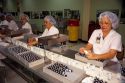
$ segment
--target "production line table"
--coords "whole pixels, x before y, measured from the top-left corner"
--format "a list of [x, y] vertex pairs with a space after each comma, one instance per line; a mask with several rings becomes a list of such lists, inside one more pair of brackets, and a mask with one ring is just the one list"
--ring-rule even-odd
[[[29, 83], [44, 83], [42, 82], [49, 83], [61, 83], [59, 80], [52, 77], [43, 72], [43, 67], [46, 65], [51, 63], [51, 61], [46, 62], [34, 68], [29, 68], [21, 63], [21, 62], [13, 58], [8, 56], [7, 54], [9, 54], [4, 50], [2, 49], [4, 48], [0, 49], [0, 52], [8, 58], [2, 60], [2, 62], [6, 64], [8, 66], [18, 74]], [[29, 73], [26, 73], [27, 72]]]
[[[32, 68], [26, 67], [28, 66], [23, 65], [23, 63], [18, 60], [14, 58], [10, 57], [9, 52], [8, 54], [5, 48], [6, 47], [1, 47], [0, 45], [0, 53], [1, 53], [7, 57], [7, 58], [2, 60], [5, 64], [11, 68], [24, 79], [29, 83], [62, 83], [61, 81], [43, 72], [43, 67], [53, 62], [52, 61], [52, 60], [46, 58], [47, 60], [46, 62], [42, 64]], [[75, 55], [76, 52], [68, 49], [68, 50], [64, 52], [62, 58], [64, 55], [64, 59], [65, 59], [69, 60], [67, 59], [70, 58], [74, 59]], [[107, 70], [110, 72], [117, 73], [112, 70], [112, 66], [110, 65], [107, 66], [109, 67], [104, 69]], [[78, 64], [81, 64], [79, 65], [84, 64], [78, 61], [74, 60], [71, 60], [70, 63], [68, 62], [70, 64], [74, 66], [71, 62], [74, 61], [74, 62], [76, 61], [76, 64], [80, 63]], [[86, 76], [86, 73], [80, 81], [81, 82], [83, 78], [87, 77]], [[116, 65], [115, 63], [113, 66]], [[113, 81], [110, 82], [113, 83]], [[80, 68], [82, 71], [81, 67]], [[69, 52], [69, 56], [68, 55]], [[76, 66], [78, 65], [74, 65]]]
[[12, 57], [9, 56], [12, 56], [8, 53], [7, 52], [5, 48], [3, 47], [0, 48], [0, 53], [4, 54], [3, 55], [7, 57], [7, 58], [2, 60], [2, 62], [13, 70], [25, 80], [29, 83], [63, 83], [61, 81], [43, 72], [43, 67], [47, 65], [52, 63], [52, 61], [46, 58], [47, 59], [46, 62], [43, 63], [43, 64], [36, 66], [32, 68], [30, 68], [24, 65], [23, 63], [16, 59]]

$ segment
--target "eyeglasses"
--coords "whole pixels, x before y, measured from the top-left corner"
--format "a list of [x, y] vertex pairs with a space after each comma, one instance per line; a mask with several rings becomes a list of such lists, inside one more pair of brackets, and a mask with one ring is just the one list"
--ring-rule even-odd
[[111, 23], [109, 22], [99, 22], [100, 25], [111, 25]]

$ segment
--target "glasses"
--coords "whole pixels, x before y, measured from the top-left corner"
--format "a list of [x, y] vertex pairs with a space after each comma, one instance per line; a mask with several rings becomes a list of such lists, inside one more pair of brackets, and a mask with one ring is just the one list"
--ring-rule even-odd
[[45, 19], [44, 24], [49, 24], [49, 21], [46, 21]]
[[111, 25], [111, 23], [109, 22], [99, 22], [100, 25]]

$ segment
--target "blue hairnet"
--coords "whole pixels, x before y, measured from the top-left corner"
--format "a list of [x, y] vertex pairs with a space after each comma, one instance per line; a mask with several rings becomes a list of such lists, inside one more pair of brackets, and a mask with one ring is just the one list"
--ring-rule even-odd
[[50, 21], [49, 22], [55, 26], [56, 26], [56, 20], [51, 16], [47, 16], [43, 19], [46, 20]]
[[101, 21], [101, 19], [103, 16], [107, 16], [110, 20], [112, 24], [112, 28], [114, 29], [118, 28], [119, 24], [119, 19], [117, 15], [109, 11], [107, 11], [102, 13], [101, 13], [99, 17], [99, 21]]

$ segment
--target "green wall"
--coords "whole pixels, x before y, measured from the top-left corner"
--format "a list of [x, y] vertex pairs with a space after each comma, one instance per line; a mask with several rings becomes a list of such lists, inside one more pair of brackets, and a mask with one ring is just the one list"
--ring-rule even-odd
[[34, 0], [22, 0], [22, 10], [30, 10], [34, 11], [49, 10], [61, 10], [69, 8], [72, 9], [81, 9], [81, 8], [83, 1], [81, 0], [36, 0], [38, 1]]
[[16, 11], [16, 0], [6, 0], [6, 3], [4, 7], [5, 7], [5, 11]]
[[[57, 11], [55, 10], [60, 11], [60, 10], [63, 11], [65, 9], [69, 9], [78, 10], [82, 11], [82, 5], [83, 1], [81, 0], [36, 0], [38, 1], [34, 0], [23, 0], [21, 4], [21, 11], [39, 11], [37, 12], [42, 11], [47, 11], [45, 10], [52, 11]], [[42, 25], [42, 20], [38, 20], [34, 19], [35, 20], [31, 20], [31, 23], [33, 23], [37, 24], [37, 26], [40, 31], [44, 29], [41, 29]]]
[[[49, 10], [47, 11], [63, 11], [65, 9], [80, 10], [81, 15], [82, 13], [82, 8], [83, 0], [20, 0], [21, 2], [20, 6], [21, 10], [21, 12], [26, 11], [31, 11], [35, 12], [35, 11], [37, 12]], [[15, 0], [7, 0], [6, 9], [8, 11], [16, 11], [15, 2]], [[42, 25], [42, 20], [40, 19], [31, 19], [30, 22], [34, 24], [37, 24], [38, 30], [42, 31], [44, 29], [41, 29]]]
[[[90, 17], [91, 20], [95, 20], [96, 21], [96, 12], [97, 12], [97, 10], [115, 10], [115, 9], [119, 9], [119, 11], [121, 11], [121, 3], [120, 0], [91, 0], [91, 16]], [[120, 13], [120, 12], [119, 12]], [[119, 15], [120, 15], [120, 14]]]
[[[22, 13], [24, 11], [43, 11], [47, 10], [50, 11], [59, 10], [63, 11], [65, 9], [80, 10], [80, 15], [82, 16], [80, 16], [82, 19], [83, 15], [83, 10], [85, 9], [83, 3], [84, 5], [84, 0], [20, 0], [21, 2], [20, 6], [21, 8]], [[90, 5], [91, 5], [90, 12], [90, 20], [92, 20], [96, 21], [96, 11], [99, 10], [110, 10], [119, 9], [119, 16], [120, 18], [121, 7], [121, 3], [120, 1], [122, 0], [91, 0]], [[16, 11], [16, 0], [7, 0], [6, 5], [6, 11]], [[125, 26], [124, 24], [120, 24], [120, 28], [116, 30], [122, 35], [123, 39], [123, 43], [125, 44], [125, 35], [124, 30], [125, 32]], [[43, 29], [41, 29], [42, 25], [42, 20], [35, 19], [31, 19], [30, 22], [34, 24], [37, 24], [38, 29], [41, 30]], [[81, 23], [83, 23], [82, 20], [81, 18], [80, 26], [80, 29], [81, 27], [83, 31], [86, 28], [88, 27], [82, 27], [82, 24]], [[86, 36], [88, 35], [84, 32], [85, 33], [80, 32], [80, 34], [86, 34]], [[84, 40], [84, 38], [82, 38], [83, 40]], [[80, 37], [82, 37], [81, 35]], [[85, 37], [85, 41], [86, 39]]]

